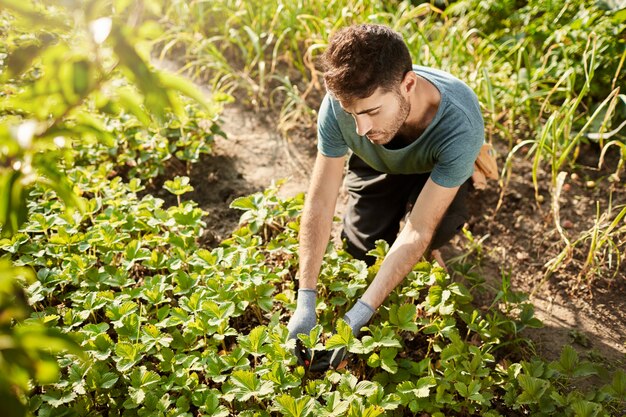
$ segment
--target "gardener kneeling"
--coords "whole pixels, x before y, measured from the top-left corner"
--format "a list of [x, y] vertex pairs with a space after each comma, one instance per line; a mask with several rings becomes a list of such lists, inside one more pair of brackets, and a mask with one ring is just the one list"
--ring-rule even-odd
[[[404, 278], [423, 255], [437, 256], [439, 247], [446, 243], [462, 228], [468, 217], [465, 201], [476, 158], [484, 142], [484, 125], [477, 97], [468, 86], [448, 73], [436, 69], [413, 65], [407, 46], [399, 34], [384, 26], [365, 24], [345, 28], [335, 33], [322, 57], [325, 84], [328, 92], [321, 105], [318, 118], [318, 151], [303, 213], [299, 239], [300, 268], [297, 307], [288, 325], [290, 339], [301, 333], [308, 334], [316, 324], [316, 285], [324, 253], [329, 239], [336, 201], [343, 176], [346, 156], [350, 150], [346, 183], [349, 194], [349, 203], [343, 222], [343, 234], [349, 254], [370, 264], [375, 260], [366, 254], [379, 238], [393, 243], [376, 276], [364, 294], [344, 316], [356, 337], [391, 292]], [[315, 371], [337, 366], [345, 354], [345, 349], [318, 355], [319, 363], [309, 364]], [[311, 358], [305, 349], [297, 352], [301, 363]], [[399, 232], [400, 222], [409, 212], [404, 228]]]

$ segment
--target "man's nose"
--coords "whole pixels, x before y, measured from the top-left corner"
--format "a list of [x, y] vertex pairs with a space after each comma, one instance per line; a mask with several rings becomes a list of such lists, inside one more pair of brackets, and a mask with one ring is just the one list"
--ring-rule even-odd
[[358, 135], [363, 136], [367, 134], [372, 128], [372, 126], [371, 119], [366, 115], [357, 115], [359, 116], [355, 116], [356, 127], [356, 131]]

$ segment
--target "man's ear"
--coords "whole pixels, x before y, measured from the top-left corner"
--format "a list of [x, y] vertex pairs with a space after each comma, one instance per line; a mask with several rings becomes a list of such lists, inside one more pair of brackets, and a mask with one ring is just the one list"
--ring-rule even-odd
[[417, 75], [414, 71], [410, 71], [405, 74], [405, 75], [401, 83], [401, 92], [405, 94], [412, 92], [416, 87], [418, 82]]

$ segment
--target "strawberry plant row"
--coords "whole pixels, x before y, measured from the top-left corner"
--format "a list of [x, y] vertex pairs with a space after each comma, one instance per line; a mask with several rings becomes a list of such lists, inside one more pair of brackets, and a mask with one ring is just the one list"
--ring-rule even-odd
[[[313, 350], [345, 346], [353, 355], [346, 369], [316, 375], [297, 365], [285, 325], [294, 304], [298, 219], [304, 196], [283, 200], [276, 196], [277, 188], [233, 201], [233, 206], [244, 211], [240, 228], [217, 248], [209, 250], [199, 247], [197, 238], [205, 227], [202, 210], [191, 200], [169, 207], [149, 194], [137, 197], [142, 188], [139, 178], [131, 181], [109, 180], [100, 168], [85, 166], [67, 170], [83, 195], [90, 195], [84, 213], [65, 214], [53, 192], [37, 192], [30, 208], [32, 218], [18, 235], [0, 241], [0, 249], [10, 255], [16, 265], [34, 267], [38, 280], [27, 288], [26, 295], [35, 312], [26, 320], [59, 330], [79, 341], [88, 359], [69, 353], [58, 356], [61, 380], [52, 385], [36, 385], [29, 400], [30, 409], [38, 416], [180, 416], [215, 415], [268, 416], [455, 415], [609, 415], [625, 403], [626, 375], [618, 370], [602, 389], [586, 392], [567, 391], [568, 382], [605, 372], [596, 365], [579, 359], [574, 349], [565, 348], [559, 361], [550, 364], [537, 359], [518, 361], [523, 328], [540, 326], [524, 296], [511, 291], [506, 280], [491, 309], [482, 312], [472, 304], [472, 292], [480, 289], [477, 283], [470, 292], [463, 283], [453, 281], [442, 269], [420, 262], [382, 307], [361, 339], [354, 339], [348, 326], [336, 319], [365, 288], [377, 269], [351, 259], [340, 249], [329, 246], [320, 277], [319, 325], [302, 341]], [[387, 246], [382, 241], [374, 252], [380, 259], [386, 254]]]

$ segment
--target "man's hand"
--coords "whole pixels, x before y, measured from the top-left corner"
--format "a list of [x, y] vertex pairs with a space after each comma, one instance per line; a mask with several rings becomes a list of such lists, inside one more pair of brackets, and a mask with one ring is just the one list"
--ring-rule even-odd
[[315, 327], [317, 321], [315, 307], [316, 309], [316, 290], [312, 289], [299, 289], [298, 294], [296, 308], [287, 326], [289, 333], [288, 339], [296, 339], [298, 334], [309, 334], [311, 330]]
[[[348, 352], [345, 347], [325, 351], [317, 352], [312, 360], [311, 370], [322, 372], [328, 369], [339, 369], [344, 368]], [[361, 328], [367, 324], [375, 312], [373, 308], [363, 301], [360, 298], [355, 305], [347, 312], [343, 319], [350, 327], [354, 336], [357, 337]]]
[[296, 347], [294, 353], [298, 360], [298, 364], [308, 367], [312, 359], [312, 354], [310, 350], [302, 345], [302, 343], [297, 337], [298, 334], [304, 334], [309, 335], [311, 331], [315, 326], [317, 321], [316, 316], [316, 290], [303, 288], [298, 290], [298, 295], [296, 309], [287, 326], [289, 331], [288, 340], [296, 339]]
[[351, 328], [354, 336], [357, 337], [360, 332], [360, 329], [366, 325], [369, 321], [375, 312], [375, 309], [361, 299], [359, 299], [351, 309], [345, 314], [344, 319]]

